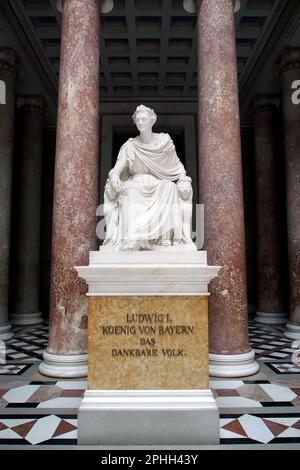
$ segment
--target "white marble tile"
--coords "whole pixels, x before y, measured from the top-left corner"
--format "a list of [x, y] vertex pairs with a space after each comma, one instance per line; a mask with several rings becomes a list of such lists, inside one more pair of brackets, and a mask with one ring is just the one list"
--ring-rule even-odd
[[272, 384], [260, 384], [260, 387], [275, 401], [291, 401], [295, 398], [298, 396], [293, 392], [293, 391], [286, 387], [280, 385]]
[[249, 438], [250, 438], [259, 442], [266, 444], [275, 438], [269, 429], [264, 423], [261, 418], [255, 416], [249, 415], [244, 415], [239, 418], [241, 424]]
[[279, 345], [277, 346], [282, 346], [288, 342], [289, 341], [272, 341], [272, 345], [277, 345], [275, 346]]
[[22, 437], [12, 430], [10, 429], [5, 429], [1, 431], [0, 432], [0, 442], [1, 444], [1, 439], [22, 439]]
[[39, 404], [37, 408], [79, 408], [82, 398], [80, 397], [57, 397], [59, 398], [55, 398], [48, 400], [44, 401]]
[[219, 408], [234, 408], [239, 407], [237, 408], [252, 407], [262, 407], [262, 406], [258, 401], [250, 399], [243, 397], [233, 396], [235, 397], [216, 397], [216, 402]]
[[218, 389], [235, 389], [245, 384], [240, 380], [213, 380], [211, 381], [210, 382], [210, 387], [217, 390]]
[[15, 354], [11, 354], [11, 356], [15, 359], [19, 359], [28, 358], [28, 355], [22, 353], [19, 353]]
[[72, 380], [68, 381], [58, 381], [56, 385], [61, 388], [67, 390], [75, 389], [84, 390], [87, 388], [87, 381], [81, 381]]
[[9, 390], [3, 397], [6, 401], [10, 402], [25, 403], [29, 398], [40, 386], [41, 385], [25, 385]]
[[289, 428], [285, 430], [278, 436], [276, 437], [286, 437], [284, 438], [293, 437], [300, 437], [300, 430], [298, 429], [293, 428]]
[[237, 439], [243, 438], [245, 439], [246, 437], [228, 430], [220, 428], [220, 438], [223, 439]]
[[72, 430], [74, 431], [71, 431], [67, 433], [54, 437], [54, 439], [77, 439], [77, 430]]
[[288, 358], [286, 357], [290, 354], [287, 353], [273, 352], [271, 353], [272, 357], [284, 358]]
[[26, 440], [33, 444], [33, 445], [41, 443], [50, 439], [53, 435], [59, 424], [61, 419], [54, 415], [50, 415], [42, 418], [37, 421], [37, 422], [29, 432], [26, 437]]
[[263, 349], [271, 349], [269, 350], [274, 349], [274, 346], [265, 344], [264, 344], [263, 347]]

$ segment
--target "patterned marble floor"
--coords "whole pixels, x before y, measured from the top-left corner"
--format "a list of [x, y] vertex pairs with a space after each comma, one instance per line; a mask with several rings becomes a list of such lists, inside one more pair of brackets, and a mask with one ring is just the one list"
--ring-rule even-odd
[[[236, 446], [262, 444], [269, 446], [276, 444], [300, 444], [300, 367], [291, 363], [291, 355], [295, 351], [291, 346], [292, 342], [282, 336], [283, 328], [260, 325], [251, 321], [249, 327], [250, 340], [260, 363], [260, 370], [256, 375], [241, 379], [221, 379], [211, 378], [211, 387], [220, 410], [220, 434], [222, 446], [232, 445]], [[4, 364], [0, 357], [0, 447], [21, 446], [57, 446], [77, 444], [77, 410], [86, 386], [86, 380], [57, 380], [44, 377], [38, 373], [38, 365], [42, 357], [42, 353], [47, 344], [48, 328], [46, 324], [37, 327], [18, 329], [13, 340], [6, 343], [6, 360]]]

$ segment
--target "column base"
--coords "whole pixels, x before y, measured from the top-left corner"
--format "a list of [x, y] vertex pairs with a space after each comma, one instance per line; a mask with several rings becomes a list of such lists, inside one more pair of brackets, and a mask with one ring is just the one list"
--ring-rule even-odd
[[39, 372], [44, 375], [52, 377], [67, 378], [72, 378], [87, 377], [87, 354], [79, 355], [57, 355], [44, 351], [43, 356], [43, 362], [39, 366]]
[[300, 325], [296, 325], [288, 323], [286, 325], [286, 331], [284, 332], [284, 336], [287, 338], [294, 340], [296, 340], [300, 339]]
[[10, 318], [12, 324], [15, 325], [19, 326], [34, 325], [42, 323], [44, 321], [42, 317], [42, 313], [41, 312], [37, 312], [37, 313], [12, 314]]
[[255, 322], [263, 324], [285, 324], [288, 318], [288, 317], [287, 313], [283, 312], [270, 313], [264, 312], [256, 312], [256, 315], [254, 319]]
[[217, 354], [209, 354], [209, 370], [210, 376], [217, 377], [242, 377], [252, 375], [258, 372], [259, 368], [258, 363], [254, 360], [255, 354], [253, 350], [249, 351], [249, 352], [242, 354], [225, 355]]
[[106, 390], [87, 390], [81, 403], [78, 415], [78, 445], [180, 445], [219, 444], [219, 412], [211, 390], [120, 390], [116, 391]]
[[0, 340], [3, 341], [7, 341], [13, 338], [14, 336], [14, 334], [12, 330], [12, 326], [9, 324], [8, 324], [4, 326], [0, 326]]

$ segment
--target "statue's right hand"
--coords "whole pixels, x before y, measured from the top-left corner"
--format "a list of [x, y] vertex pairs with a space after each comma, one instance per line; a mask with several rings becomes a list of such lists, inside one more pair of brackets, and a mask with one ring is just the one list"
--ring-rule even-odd
[[119, 177], [115, 174], [114, 174], [110, 176], [110, 179], [111, 185], [114, 191], [118, 193], [122, 190], [123, 184]]

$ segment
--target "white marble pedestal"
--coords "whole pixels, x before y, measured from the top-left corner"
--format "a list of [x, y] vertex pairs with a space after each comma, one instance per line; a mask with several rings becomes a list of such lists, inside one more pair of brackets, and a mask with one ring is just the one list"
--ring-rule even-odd
[[219, 412], [209, 386], [208, 365], [208, 284], [218, 273], [219, 268], [207, 266], [206, 252], [103, 252], [90, 252], [90, 264], [86, 267], [77, 267], [79, 276], [85, 279], [89, 287], [88, 368], [88, 387], [81, 404], [78, 417], [78, 444], [83, 445], [190, 445], [219, 443]]

